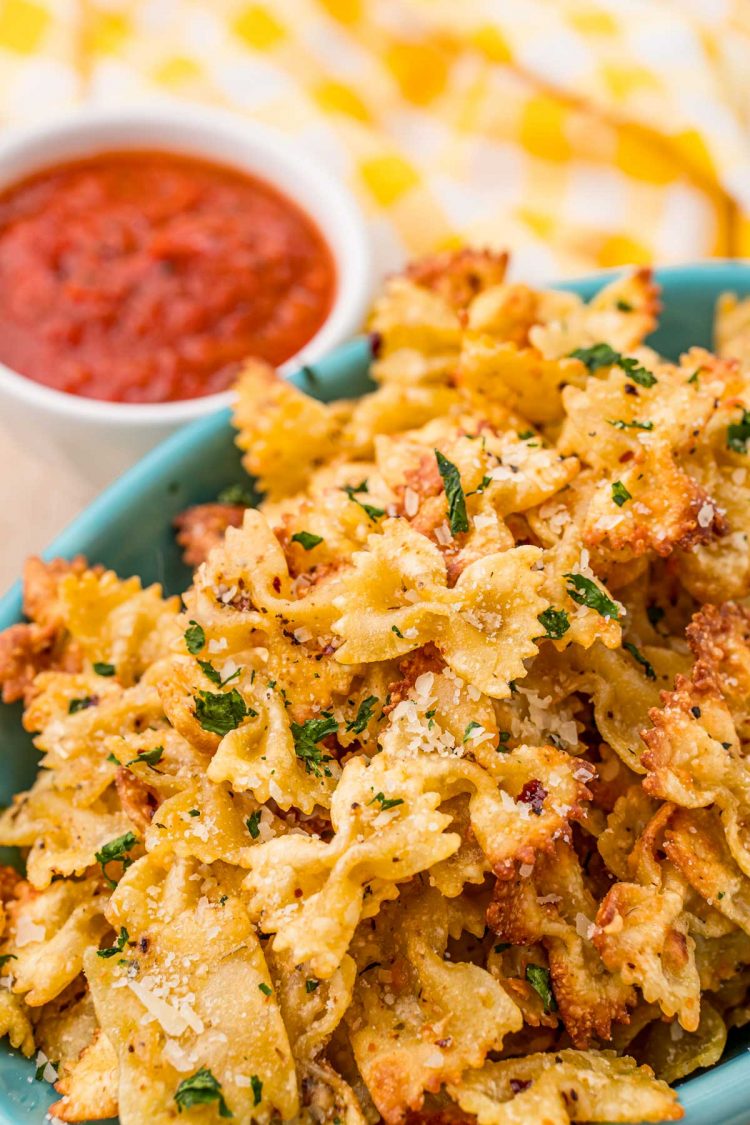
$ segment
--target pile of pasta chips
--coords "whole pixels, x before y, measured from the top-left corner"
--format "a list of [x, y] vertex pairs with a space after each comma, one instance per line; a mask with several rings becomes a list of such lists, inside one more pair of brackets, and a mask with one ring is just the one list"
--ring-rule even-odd
[[263, 502], [245, 509], [240, 492], [182, 516], [179, 538], [198, 567], [182, 602], [78, 559], [26, 565], [25, 621], [0, 636], [0, 674], [5, 700], [24, 699], [24, 724], [42, 755], [37, 781], [0, 816], [0, 843], [21, 848], [25, 874], [2, 870], [0, 1029], [59, 1091], [52, 1115], [70, 1123], [119, 1115], [122, 1124], [278, 1120], [336, 1125], [442, 1119], [488, 1124], [671, 1121], [683, 1114], [670, 1084], [720, 1058], [729, 1030], [750, 1020], [750, 701], [750, 490], [750, 309], [728, 297], [721, 306], [718, 356], [696, 347], [670, 362], [644, 344], [659, 315], [659, 290], [644, 269], [612, 281], [591, 300], [507, 281], [505, 257], [467, 250], [421, 261], [387, 283], [371, 314], [373, 393], [327, 406], [251, 362], [237, 383], [236, 436]]

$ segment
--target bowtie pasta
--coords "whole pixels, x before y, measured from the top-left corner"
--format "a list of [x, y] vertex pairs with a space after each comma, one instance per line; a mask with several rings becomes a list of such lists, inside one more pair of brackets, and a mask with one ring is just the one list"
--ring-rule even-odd
[[235, 425], [246, 468], [264, 498], [250, 507], [250, 482], [178, 517], [178, 538], [196, 574], [182, 601], [78, 559], [26, 565], [24, 622], [0, 635], [0, 681], [5, 701], [24, 700], [23, 722], [42, 755], [37, 782], [0, 816], [0, 843], [21, 848], [25, 874], [0, 869], [0, 1029], [58, 1088], [53, 1117], [69, 1123], [119, 1115], [122, 1125], [298, 1122], [303, 1125], [462, 1121], [484, 1124], [673, 1121], [683, 1115], [670, 1083], [720, 1059], [729, 1030], [750, 1020], [750, 549], [750, 371], [747, 302], [721, 301], [715, 355], [697, 347], [670, 361], [644, 345], [659, 312], [659, 290], [645, 269], [610, 282], [590, 301], [507, 281], [505, 256], [466, 250], [420, 261], [388, 281], [371, 314], [374, 390], [358, 400], [324, 404], [251, 361], [238, 380]]

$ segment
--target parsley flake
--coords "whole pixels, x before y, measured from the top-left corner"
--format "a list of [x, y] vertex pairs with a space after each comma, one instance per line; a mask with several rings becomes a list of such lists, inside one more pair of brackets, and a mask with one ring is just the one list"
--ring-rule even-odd
[[622, 299], [618, 299], [616, 302], [616, 306], [617, 310], [628, 313], [633, 311], [633, 306], [628, 302]]
[[198, 663], [205, 676], [213, 683], [220, 687], [224, 687], [233, 680], [239, 677], [241, 670], [242, 669], [238, 668], [223, 680], [220, 674], [210, 661], [198, 659]]
[[612, 420], [607, 419], [608, 424], [621, 431], [628, 429], [638, 429], [644, 431], [653, 431], [654, 425], [652, 421], [648, 421], [642, 422], [637, 420], [627, 421], [619, 419]]
[[250, 1081], [254, 1099], [253, 1103], [255, 1107], [261, 1103], [263, 1084], [257, 1075], [252, 1075]]
[[344, 485], [341, 490], [346, 492], [350, 500], [359, 505], [373, 522], [385, 515], [385, 510], [365, 503], [359, 500], [355, 494], [369, 491], [368, 479], [364, 479], [360, 484], [355, 486], [349, 485]]
[[189, 626], [185, 631], [184, 636], [186, 647], [188, 651], [191, 655], [195, 655], [204, 648], [206, 642], [205, 633], [201, 625], [191, 619]]
[[68, 714], [74, 714], [96, 705], [98, 701], [95, 696], [85, 696], [85, 697], [70, 699], [68, 706]]
[[254, 505], [254, 498], [251, 492], [242, 485], [238, 483], [234, 483], [223, 489], [219, 493], [217, 497], [217, 503], [239, 506], [250, 507]]
[[128, 853], [138, 844], [138, 840], [133, 832], [129, 831], [104, 845], [100, 850], [95, 853], [95, 858], [102, 870], [105, 880], [113, 890], [118, 884], [107, 875], [106, 867], [113, 862], [122, 862], [123, 872], [134, 862]]
[[317, 978], [307, 978], [305, 984], [306, 992], [311, 993], [315, 992], [319, 986], [320, 982]]
[[150, 750], [141, 752], [134, 758], [125, 763], [126, 767], [135, 764], [145, 763], [152, 768], [162, 759], [164, 751], [164, 747], [160, 745]]
[[372, 695], [361, 702], [358, 709], [356, 717], [346, 725], [346, 730], [353, 733], [358, 734], [364, 732], [372, 716], [373, 709], [380, 702], [376, 696]]
[[368, 803], [369, 806], [376, 802], [380, 804], [381, 811], [385, 811], [398, 806], [404, 803], [403, 799], [397, 798], [390, 799], [385, 797], [383, 793], [379, 791]]
[[643, 668], [647, 679], [652, 680], [656, 680], [656, 673], [651, 663], [647, 660], [633, 643], [629, 642], [623, 642], [623, 646]]
[[748, 443], [750, 440], [750, 411], [743, 408], [742, 418], [739, 422], [730, 424], [727, 429], [727, 448], [731, 451], [745, 455], [748, 451]]
[[563, 576], [568, 579], [569, 583], [566, 591], [573, 601], [594, 610], [603, 617], [617, 621], [619, 620], [619, 611], [618, 607], [593, 580], [579, 574], [567, 573]]
[[102, 949], [97, 951], [97, 956], [108, 959], [114, 956], [122, 951], [129, 939], [128, 931], [125, 927], [121, 927], [118, 937], [114, 946]]
[[465, 729], [462, 741], [464, 744], [471, 738], [474, 731], [481, 728], [481, 724], [473, 720], [468, 723]]
[[258, 713], [248, 708], [243, 698], [235, 688], [226, 693], [214, 693], [201, 690], [194, 699], [195, 705], [195, 715], [203, 729], [222, 737], [238, 727], [247, 716], [253, 716]]
[[10, 960], [18, 960], [17, 956], [12, 954], [2, 954], [0, 957], [0, 968], [4, 967]]
[[273, 989], [264, 982], [260, 982], [258, 986], [259, 990], [266, 996], [272, 995]]
[[307, 531], [302, 531], [294, 534], [290, 541], [299, 543], [303, 547], [305, 551], [309, 551], [324, 541], [323, 537], [314, 534]]
[[448, 503], [449, 522], [452, 534], [454, 535], [460, 532], [468, 532], [469, 526], [464, 494], [458, 468], [439, 451], [435, 449], [435, 455]]
[[511, 947], [511, 943], [507, 942], [502, 942], [494, 945], [493, 950], [497, 955], [505, 951]]
[[622, 507], [628, 500], [632, 499], [632, 495], [621, 481], [612, 482], [611, 489], [611, 493], [613, 501], [618, 507]]
[[655, 376], [638, 362], [635, 358], [623, 356], [606, 343], [598, 343], [588, 348], [579, 348], [570, 353], [571, 358], [576, 358], [585, 365], [590, 372], [594, 372], [600, 368], [617, 366], [634, 382], [644, 387], [651, 387], [656, 384], [657, 380]]
[[395, 625], [391, 625], [391, 631], [400, 639], [405, 639], [399, 628]]
[[261, 818], [261, 809], [256, 810], [246, 818], [245, 824], [252, 838], [257, 839], [260, 834], [259, 826]]
[[536, 617], [545, 630], [544, 639], [559, 639], [567, 632], [570, 627], [569, 617], [566, 611], [550, 607]]
[[525, 978], [538, 994], [542, 1000], [545, 1013], [557, 1011], [557, 1004], [551, 984], [549, 969], [535, 964], [527, 964], [525, 974]]
[[325, 754], [318, 745], [323, 739], [338, 732], [338, 724], [330, 712], [322, 712], [321, 717], [308, 720], [303, 723], [290, 723], [296, 756], [305, 763], [306, 773], [313, 773], [316, 777], [331, 776], [330, 769], [324, 764], [332, 760], [331, 756]]
[[111, 677], [115, 675], [116, 670], [114, 665], [106, 662], [94, 662], [93, 669], [96, 674], [105, 677]]
[[174, 1095], [180, 1113], [197, 1105], [203, 1105], [214, 1101], [218, 1102], [220, 1117], [229, 1118], [233, 1116], [226, 1103], [221, 1091], [221, 1085], [208, 1068], [202, 1067], [194, 1075], [181, 1081]]

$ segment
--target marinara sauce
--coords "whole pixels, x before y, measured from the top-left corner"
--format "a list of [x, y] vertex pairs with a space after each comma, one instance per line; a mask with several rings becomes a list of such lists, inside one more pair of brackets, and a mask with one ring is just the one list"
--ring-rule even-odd
[[314, 223], [303, 211], [265, 182], [236, 170], [188, 157], [158, 152], [116, 152], [54, 167], [18, 183], [0, 193], [0, 360], [26, 377], [62, 391], [108, 401], [151, 403], [193, 398], [227, 389], [244, 358], [253, 355], [278, 365], [300, 349], [326, 320], [335, 294], [336, 277], [332, 253]]

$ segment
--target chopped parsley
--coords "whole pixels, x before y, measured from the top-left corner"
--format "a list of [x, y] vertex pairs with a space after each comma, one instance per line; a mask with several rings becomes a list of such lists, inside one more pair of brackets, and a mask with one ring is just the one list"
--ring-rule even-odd
[[202, 650], [206, 642], [205, 633], [202, 627], [196, 622], [191, 620], [189, 626], [185, 631], [184, 636], [186, 647], [188, 651], [191, 655], [195, 655]]
[[311, 993], [315, 992], [319, 986], [320, 982], [317, 978], [307, 978], [305, 984], [306, 992]]
[[529, 429], [518, 433], [518, 438], [522, 441], [526, 441], [531, 438], [535, 437], [535, 432], [531, 429]]
[[511, 943], [507, 942], [503, 942], [494, 945], [493, 950], [497, 955], [505, 951], [511, 947]]
[[254, 502], [254, 496], [244, 486], [238, 483], [234, 483], [223, 489], [218, 493], [217, 500], [219, 503], [246, 507], [251, 507]]
[[258, 714], [247, 706], [243, 698], [235, 688], [226, 693], [214, 693], [201, 690], [195, 698], [195, 715], [203, 729], [222, 737], [238, 727], [246, 717]]
[[96, 705], [98, 701], [96, 697], [92, 696], [85, 696], [85, 697], [70, 699], [68, 706], [68, 714], [74, 714]]
[[358, 734], [364, 732], [372, 716], [374, 708], [379, 702], [377, 696], [371, 695], [362, 701], [359, 706], [356, 717], [351, 721], [346, 724], [346, 730], [353, 733]]
[[656, 680], [656, 673], [652, 665], [643, 655], [633, 643], [629, 642], [623, 642], [623, 646], [643, 668], [646, 676], [649, 680]]
[[257, 839], [260, 834], [259, 826], [261, 818], [261, 809], [256, 810], [246, 818], [245, 824], [252, 838]]
[[194, 1075], [181, 1081], [174, 1095], [180, 1113], [197, 1105], [203, 1105], [214, 1101], [218, 1101], [219, 1117], [229, 1118], [233, 1116], [226, 1103], [221, 1091], [221, 1085], [208, 1068], [202, 1067]]
[[622, 299], [618, 299], [616, 302], [616, 306], [617, 310], [628, 313], [633, 311], [633, 306], [628, 302]]
[[291, 722], [291, 732], [293, 737], [295, 753], [300, 760], [304, 762], [307, 773], [312, 773], [317, 777], [332, 775], [325, 763], [332, 761], [331, 755], [325, 755], [318, 744], [327, 737], [338, 732], [338, 724], [330, 712], [322, 712], [320, 718], [310, 719], [302, 723]]
[[4, 967], [10, 960], [18, 960], [17, 956], [12, 954], [2, 954], [0, 957], [0, 968]]
[[99, 864], [105, 879], [109, 886], [114, 889], [118, 884], [107, 875], [106, 867], [113, 862], [121, 862], [124, 871], [134, 862], [128, 853], [138, 844], [138, 840], [133, 832], [129, 831], [104, 845], [100, 850], [95, 853], [95, 859]]
[[627, 429], [638, 429], [644, 431], [652, 431], [654, 427], [653, 422], [649, 421], [642, 422], [637, 420], [627, 421], [619, 419], [612, 420], [607, 419], [608, 423], [618, 430], [623, 431]]
[[305, 551], [309, 551], [324, 541], [323, 537], [314, 534], [307, 531], [302, 531], [294, 534], [290, 541], [299, 543]]
[[381, 811], [385, 811], [398, 806], [404, 803], [403, 799], [397, 798], [388, 799], [383, 793], [379, 791], [368, 803], [369, 806], [376, 802], [380, 804]]
[[200, 817], [200, 810], [196, 808], [191, 808], [193, 809], [188, 810], [188, 815], [193, 818]]
[[549, 969], [535, 964], [527, 964], [525, 974], [525, 978], [541, 998], [543, 1003], [545, 1013], [557, 1011], [557, 1004], [551, 984]]
[[153, 768], [162, 758], [164, 751], [164, 747], [160, 745], [149, 750], [141, 752], [134, 758], [125, 763], [127, 767], [134, 764], [144, 763]]
[[97, 955], [102, 958], [110, 958], [122, 952], [129, 939], [128, 931], [125, 927], [121, 927], [118, 937], [114, 946], [102, 949], [97, 951]]
[[730, 424], [727, 429], [727, 448], [732, 451], [737, 453], [744, 454], [748, 452], [748, 443], [750, 440], [750, 411], [743, 408], [742, 419], [737, 423]]
[[566, 592], [577, 604], [583, 605], [594, 610], [603, 617], [619, 621], [619, 611], [618, 607], [593, 580], [580, 574], [566, 573], [564, 576], [569, 582]]
[[611, 489], [612, 498], [617, 507], [622, 507], [628, 500], [632, 499], [632, 495], [621, 481], [612, 482]]
[[116, 670], [114, 665], [106, 662], [95, 662], [93, 665], [93, 669], [96, 674], [105, 677], [111, 677], [115, 675]]
[[252, 1075], [250, 1080], [253, 1093], [254, 1103], [253, 1101], [254, 1106], [260, 1105], [262, 1094], [263, 1084], [257, 1075]]
[[435, 449], [435, 455], [447, 498], [450, 529], [453, 535], [462, 532], [468, 532], [469, 526], [464, 494], [458, 468], [439, 451]]
[[570, 353], [571, 358], [577, 359], [585, 365], [589, 371], [593, 372], [601, 368], [616, 366], [625, 372], [626, 376], [643, 387], [652, 387], [657, 381], [656, 377], [634, 358], [630, 357], [625, 357], [605, 343], [598, 343], [588, 348], [579, 348]]
[[349, 485], [343, 485], [342, 490], [348, 495], [349, 499], [359, 505], [373, 522], [385, 515], [385, 510], [365, 503], [359, 500], [355, 494], [369, 492], [368, 480], [364, 479], [360, 484], [355, 486]]
[[536, 617], [545, 630], [544, 639], [559, 639], [567, 632], [570, 627], [569, 617], [566, 611], [550, 607]]
[[225, 679], [222, 679], [220, 674], [210, 661], [199, 659], [198, 662], [204, 674], [210, 681], [220, 687], [224, 687], [233, 680], [239, 677], [241, 670], [239, 667]]
[[259, 990], [266, 996], [272, 995], [272, 988], [264, 982], [260, 982], [258, 986]]
[[405, 639], [399, 628], [395, 625], [391, 625], [391, 631], [400, 639]]
[[471, 720], [468, 724], [465, 729], [462, 741], [465, 744], [471, 737], [473, 732], [478, 729], [481, 729], [481, 725], [479, 722]]
[[694, 384], [699, 386], [699, 375], [702, 368], [697, 368], [687, 380], [687, 384]]

